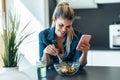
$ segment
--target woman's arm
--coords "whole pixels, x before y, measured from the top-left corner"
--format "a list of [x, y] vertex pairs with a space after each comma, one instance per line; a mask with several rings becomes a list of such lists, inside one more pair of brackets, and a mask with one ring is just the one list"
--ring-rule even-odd
[[48, 66], [50, 63], [50, 58], [48, 53], [44, 50], [43, 53], [42, 60], [46, 62], [47, 62]]
[[83, 51], [82, 52], [82, 54], [80, 58], [79, 59], [80, 64], [85, 64], [87, 61], [87, 57], [88, 51], [90, 48], [90, 44], [85, 42], [83, 43], [82, 44], [79, 50]]
[[83, 65], [87, 63], [87, 53], [84, 53], [84, 51], [79, 59], [80, 64]]
[[56, 56], [58, 52], [58, 51], [57, 47], [56, 49], [54, 45], [49, 43], [49, 41], [48, 41], [42, 31], [39, 35], [39, 46], [40, 56], [40, 60], [46, 61], [48, 65], [49, 65], [51, 61], [50, 56], [51, 55], [52, 56]]
[[46, 61], [48, 65], [49, 63], [50, 65], [50, 58], [46, 51], [45, 52], [46, 49], [45, 48], [47, 47], [47, 43], [45, 41], [45, 37], [42, 31], [41, 33], [40, 31], [39, 36], [39, 54], [40, 60]]

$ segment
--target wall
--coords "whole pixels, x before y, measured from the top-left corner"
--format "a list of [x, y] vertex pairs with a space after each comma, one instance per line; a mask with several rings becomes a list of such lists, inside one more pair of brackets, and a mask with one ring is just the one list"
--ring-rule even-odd
[[53, 12], [56, 6], [56, 2], [57, 4], [56, 0], [49, 0], [49, 23], [51, 26], [52, 20], [52, 18]]
[[49, 26], [49, 15], [48, 12], [49, 14], [48, 7], [48, 0], [33, 0], [35, 1], [31, 0], [20, 0], [25, 6], [32, 14], [41, 24], [42, 26], [47, 27]]
[[[106, 50], [106, 49], [109, 50], [109, 25], [113, 23], [113, 22], [120, 21], [120, 18], [117, 16], [120, 16], [120, 3], [115, 3], [117, 4], [100, 4], [99, 3], [98, 8], [94, 9], [75, 9], [75, 14], [76, 18], [73, 25], [75, 29], [76, 28], [79, 29], [81, 32], [86, 33], [92, 34], [92, 38], [90, 42], [91, 44], [91, 49]], [[53, 3], [55, 4], [51, 3], [54, 5], [50, 5], [50, 9], [55, 9], [52, 7], [55, 7], [56, 2]], [[51, 17], [53, 12], [53, 11], [51, 11], [50, 14]], [[51, 18], [50, 16], [50, 22], [51, 20], [52, 16]], [[54, 0], [50, 0], [52, 1]]]
[[92, 49], [109, 49], [109, 25], [112, 24], [114, 23], [112, 22], [120, 21], [119, 15], [120, 17], [120, 4], [100, 4], [97, 9], [83, 9], [75, 10], [75, 14], [76, 16], [80, 16], [80, 19], [76, 19], [74, 23], [74, 26], [84, 33], [87, 33], [92, 34], [91, 45]]

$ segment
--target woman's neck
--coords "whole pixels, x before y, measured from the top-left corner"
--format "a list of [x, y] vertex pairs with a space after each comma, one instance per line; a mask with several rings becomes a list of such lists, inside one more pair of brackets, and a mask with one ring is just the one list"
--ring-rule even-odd
[[56, 42], [57, 40], [58, 47], [62, 54], [64, 54], [64, 46], [63, 41], [64, 43], [64, 38], [62, 37], [56, 37]]
[[64, 37], [56, 37], [56, 40], [62, 42], [64, 41]]

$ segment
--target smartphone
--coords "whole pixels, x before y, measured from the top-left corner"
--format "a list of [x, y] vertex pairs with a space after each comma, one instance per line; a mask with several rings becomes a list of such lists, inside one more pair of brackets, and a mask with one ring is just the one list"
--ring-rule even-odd
[[91, 38], [91, 35], [89, 34], [83, 34], [81, 37], [77, 46], [76, 49], [80, 49], [82, 42], [89, 42]]

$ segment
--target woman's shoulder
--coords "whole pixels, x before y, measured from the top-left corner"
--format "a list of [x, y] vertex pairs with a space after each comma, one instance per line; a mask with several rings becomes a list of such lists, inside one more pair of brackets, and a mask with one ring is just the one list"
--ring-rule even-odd
[[54, 27], [49, 27], [51, 28], [47, 28], [43, 30], [39, 33], [39, 37], [43, 37], [51, 39], [54, 35]]
[[39, 35], [48, 35], [50, 30], [50, 28], [47, 28], [45, 29], [41, 31], [40, 31]]

